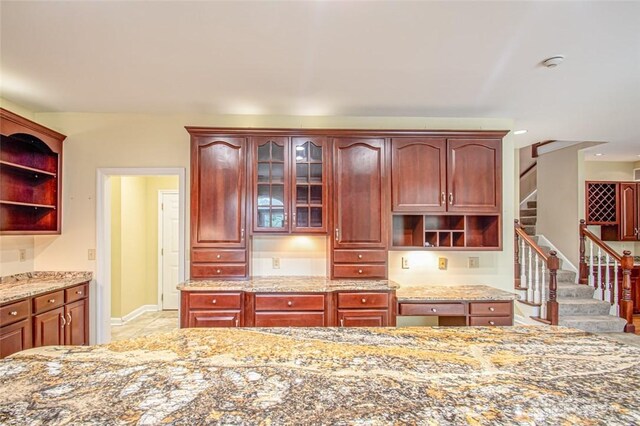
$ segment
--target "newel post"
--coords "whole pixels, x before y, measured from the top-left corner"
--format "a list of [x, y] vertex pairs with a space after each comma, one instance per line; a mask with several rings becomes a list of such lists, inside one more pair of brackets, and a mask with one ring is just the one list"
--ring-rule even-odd
[[624, 250], [621, 262], [622, 276], [622, 298], [620, 302], [620, 317], [626, 320], [627, 323], [625, 327], [624, 331], [630, 333], [635, 333], [635, 327], [633, 323], [633, 302], [631, 299], [631, 271], [634, 266], [633, 258], [630, 251]]
[[[516, 288], [519, 288], [521, 284], [521, 271], [520, 257], [519, 246], [520, 248], [518, 232], [514, 232], [514, 274], [515, 284]], [[515, 229], [519, 228], [519, 220], [515, 218]]]
[[586, 262], [585, 253], [586, 248], [585, 243], [586, 239], [584, 231], [586, 228], [586, 223], [584, 219], [581, 219], [579, 229], [579, 284], [588, 284], [588, 266]]
[[559, 268], [559, 261], [556, 251], [550, 251], [547, 263], [550, 275], [549, 284], [549, 299], [547, 303], [547, 320], [550, 321], [551, 325], [558, 325], [559, 321], [559, 306], [557, 300], [557, 271]]

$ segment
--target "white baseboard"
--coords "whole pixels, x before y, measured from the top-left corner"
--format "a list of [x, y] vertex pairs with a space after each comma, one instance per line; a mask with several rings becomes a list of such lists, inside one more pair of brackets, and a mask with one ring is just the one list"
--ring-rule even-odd
[[119, 326], [123, 325], [141, 315], [147, 312], [155, 312], [160, 310], [160, 305], [143, 305], [126, 315], [120, 318], [111, 318], [110, 322], [112, 326]]
[[546, 324], [541, 323], [541, 322], [518, 315], [514, 315], [514, 325], [532, 325], [543, 326]]
[[[565, 257], [563, 253], [556, 248], [555, 245], [542, 234], [536, 234], [539, 238], [538, 245], [543, 245], [547, 246], [556, 251], [559, 258], [563, 260], [563, 264], [562, 269], [567, 270], [574, 272], [578, 275], [578, 270], [574, 264]], [[576, 282], [578, 278], [579, 278], [576, 274]]]

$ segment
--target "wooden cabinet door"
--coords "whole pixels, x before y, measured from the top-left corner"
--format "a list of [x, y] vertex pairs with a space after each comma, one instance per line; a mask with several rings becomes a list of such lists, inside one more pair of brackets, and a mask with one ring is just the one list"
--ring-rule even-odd
[[245, 248], [246, 165], [246, 137], [193, 136], [192, 140], [191, 155], [191, 247], [224, 247]]
[[391, 140], [391, 148], [392, 211], [397, 212], [411, 211], [416, 212], [441, 212], [446, 210], [446, 140], [442, 138], [399, 138]]
[[338, 310], [338, 324], [342, 327], [384, 327], [388, 326], [388, 310]]
[[638, 240], [638, 216], [640, 212], [640, 198], [637, 189], [638, 185], [634, 183], [621, 183], [620, 186], [620, 227], [619, 225], [620, 240], [625, 241], [634, 241]]
[[386, 248], [386, 227], [388, 212], [387, 190], [385, 167], [384, 139], [380, 138], [334, 138], [333, 153], [334, 177], [333, 182], [334, 203], [333, 207], [334, 215], [334, 248]]
[[292, 192], [291, 199], [291, 231], [299, 233], [326, 233], [328, 225], [328, 183], [330, 166], [328, 144], [325, 137], [293, 137], [291, 145], [292, 166], [291, 171]]
[[0, 359], [20, 351], [31, 348], [32, 344], [31, 324], [29, 320], [25, 319], [16, 323], [0, 328]]
[[252, 141], [253, 201], [253, 232], [289, 232], [290, 183], [289, 174], [289, 137], [253, 137]]
[[83, 299], [70, 303], [65, 306], [65, 318], [67, 322], [65, 329], [65, 345], [88, 345], [88, 318], [87, 299]]
[[188, 314], [188, 327], [239, 327], [241, 324], [241, 318], [240, 311], [216, 311], [212, 310], [210, 311], [190, 311]]
[[502, 170], [501, 140], [448, 139], [447, 166], [447, 209], [451, 212], [499, 212], [501, 207]]
[[53, 310], [37, 315], [33, 316], [34, 340], [34, 347], [54, 345], [63, 345], [65, 342], [65, 327], [66, 321], [64, 318], [64, 307], [60, 307]]

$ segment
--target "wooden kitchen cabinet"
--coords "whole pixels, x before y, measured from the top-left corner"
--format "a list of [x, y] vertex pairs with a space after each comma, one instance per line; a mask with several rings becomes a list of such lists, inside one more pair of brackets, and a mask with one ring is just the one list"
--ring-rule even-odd
[[330, 159], [327, 138], [318, 136], [292, 137], [291, 149], [292, 165], [291, 171], [292, 187], [292, 196], [291, 209], [292, 213], [291, 232], [296, 233], [326, 233], [328, 229], [329, 214], [328, 205], [330, 166]]
[[620, 183], [620, 216], [619, 237], [621, 241], [636, 241], [640, 240], [640, 185], [633, 183]]
[[88, 314], [88, 299], [84, 298], [65, 305], [64, 314], [66, 320], [66, 324], [64, 340], [64, 345], [89, 345]]
[[243, 315], [244, 301], [242, 292], [234, 291], [236, 292], [181, 292], [181, 310], [180, 325], [183, 328], [194, 327], [238, 327], [244, 325]]
[[20, 351], [31, 348], [33, 344], [31, 330], [31, 319], [28, 318], [0, 328], [0, 359]]
[[57, 345], [65, 345], [65, 331], [66, 321], [64, 315], [64, 307], [60, 307], [37, 315], [33, 316], [34, 338], [34, 347]]
[[289, 231], [290, 204], [289, 149], [290, 149], [289, 138], [285, 137], [255, 137], [251, 139], [252, 144], [253, 160], [252, 164], [253, 174], [253, 232], [266, 232], [273, 233]]
[[640, 241], [640, 184], [635, 182], [605, 181], [587, 181], [585, 188], [585, 199], [586, 221], [587, 225], [601, 225], [601, 238], [605, 241]]

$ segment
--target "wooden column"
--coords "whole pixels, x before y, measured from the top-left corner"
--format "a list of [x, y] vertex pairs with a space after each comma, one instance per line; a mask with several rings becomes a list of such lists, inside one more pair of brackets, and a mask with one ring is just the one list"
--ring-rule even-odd
[[586, 224], [584, 219], [581, 218], [579, 228], [579, 284], [588, 284], [588, 266], [586, 262], [585, 252], [586, 248], [586, 238], [583, 231], [586, 229]]
[[624, 331], [630, 333], [635, 333], [635, 327], [633, 323], [633, 302], [631, 299], [631, 271], [634, 266], [633, 258], [630, 251], [625, 250], [621, 261], [622, 277], [622, 299], [620, 302], [620, 317], [627, 321]]
[[[520, 247], [518, 233], [514, 231], [514, 271], [515, 287], [518, 288], [521, 286], [521, 275], [520, 252]], [[519, 220], [515, 218], [515, 228], [519, 228]]]
[[559, 306], [557, 300], [557, 271], [559, 268], [559, 261], [556, 251], [550, 251], [547, 263], [550, 275], [549, 284], [549, 299], [547, 303], [547, 320], [550, 321], [551, 325], [558, 325], [559, 319]]

